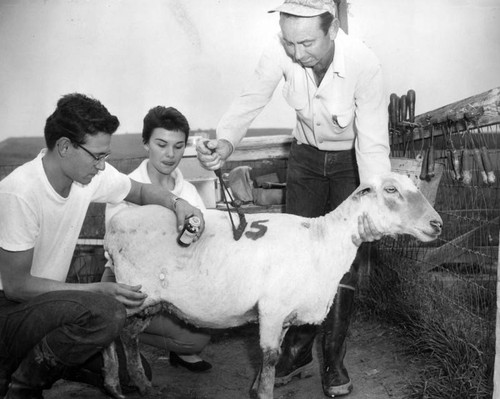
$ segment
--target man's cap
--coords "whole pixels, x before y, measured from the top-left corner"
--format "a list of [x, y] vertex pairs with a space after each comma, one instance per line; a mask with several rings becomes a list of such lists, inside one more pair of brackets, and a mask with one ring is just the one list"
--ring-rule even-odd
[[317, 16], [326, 12], [328, 12], [335, 16], [336, 14], [336, 8], [334, 4], [333, 0], [285, 0], [285, 2], [280, 6], [269, 11], [269, 13], [276, 12], [281, 12], [297, 16], [306, 17], [310, 17]]

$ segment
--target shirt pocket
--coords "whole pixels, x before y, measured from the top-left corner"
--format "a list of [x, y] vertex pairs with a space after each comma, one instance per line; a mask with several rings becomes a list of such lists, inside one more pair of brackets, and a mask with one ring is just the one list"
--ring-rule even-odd
[[354, 105], [349, 105], [340, 108], [336, 106], [334, 109], [330, 109], [331, 119], [332, 123], [334, 127], [334, 131], [338, 133], [343, 133], [348, 126], [352, 124], [354, 117], [354, 112], [355, 108]]
[[307, 94], [296, 90], [295, 86], [290, 82], [286, 82], [283, 87], [282, 92], [285, 99], [290, 106], [297, 111], [303, 110], [307, 105], [308, 101]]

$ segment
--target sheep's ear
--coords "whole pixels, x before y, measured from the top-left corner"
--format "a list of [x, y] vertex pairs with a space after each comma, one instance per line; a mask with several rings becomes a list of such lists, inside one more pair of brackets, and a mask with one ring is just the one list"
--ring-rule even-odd
[[373, 192], [373, 191], [372, 187], [368, 186], [364, 186], [364, 187], [357, 188], [359, 189], [353, 193], [352, 198], [357, 201], [361, 199], [361, 197], [362, 197], [369, 194]]

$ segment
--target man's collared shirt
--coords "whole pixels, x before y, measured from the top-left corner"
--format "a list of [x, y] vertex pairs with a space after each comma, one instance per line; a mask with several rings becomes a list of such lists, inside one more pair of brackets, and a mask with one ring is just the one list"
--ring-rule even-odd
[[265, 50], [249, 83], [243, 92], [232, 104], [217, 126], [217, 137], [226, 139], [235, 145], [243, 138], [252, 122], [270, 100], [279, 82], [284, 78], [283, 96], [296, 113], [297, 121], [292, 133], [299, 143], [309, 144], [321, 150], [332, 151], [348, 150], [355, 147], [361, 182], [373, 174], [382, 174], [390, 171], [387, 103], [384, 97], [383, 79], [379, 61], [372, 51], [362, 42], [352, 38], [339, 29], [335, 42], [335, 52], [333, 61], [319, 86], [316, 84], [312, 68], [305, 68], [295, 62], [286, 54], [279, 34]]

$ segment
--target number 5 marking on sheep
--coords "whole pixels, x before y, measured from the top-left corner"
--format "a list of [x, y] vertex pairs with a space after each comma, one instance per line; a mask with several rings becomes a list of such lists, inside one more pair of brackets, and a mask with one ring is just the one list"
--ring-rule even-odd
[[270, 220], [258, 220], [260, 221], [256, 221], [252, 222], [250, 228], [258, 230], [256, 232], [250, 231], [245, 232], [245, 236], [253, 240], [256, 240], [264, 236], [268, 229], [267, 226], [263, 225], [265, 223], [269, 221]]

